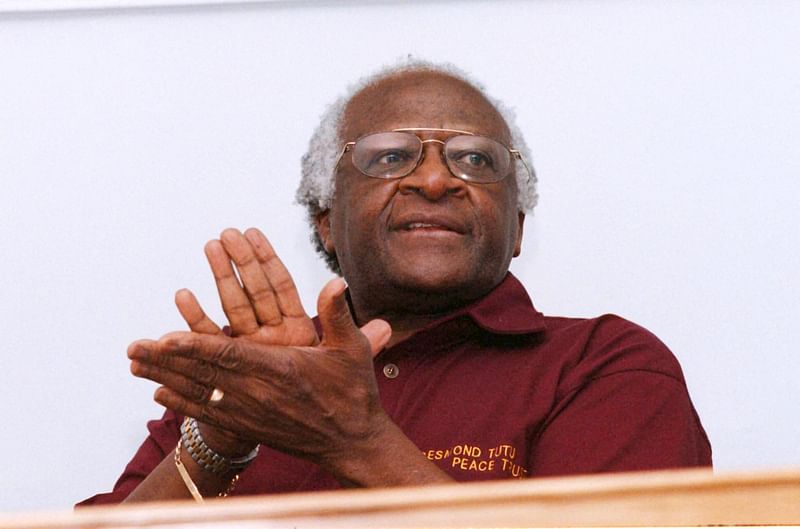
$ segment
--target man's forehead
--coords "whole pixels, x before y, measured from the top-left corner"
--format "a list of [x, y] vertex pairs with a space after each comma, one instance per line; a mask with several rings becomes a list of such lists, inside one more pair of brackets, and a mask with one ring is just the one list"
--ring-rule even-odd
[[346, 108], [341, 132], [344, 139], [351, 141], [367, 133], [409, 127], [427, 127], [465, 130], [496, 138], [508, 143], [510, 139], [508, 128], [502, 117], [488, 100], [475, 88], [461, 80], [439, 72], [413, 71], [400, 73], [381, 80], [364, 88], [351, 99]]

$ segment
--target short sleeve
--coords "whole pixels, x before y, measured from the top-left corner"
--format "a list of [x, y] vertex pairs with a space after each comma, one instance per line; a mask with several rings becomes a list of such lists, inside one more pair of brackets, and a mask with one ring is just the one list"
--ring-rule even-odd
[[606, 315], [595, 320], [576, 362], [563, 370], [558, 387], [555, 404], [533, 440], [529, 454], [529, 467], [532, 475], [546, 475], [648, 470], [711, 465], [711, 447], [690, 398], [679, 363], [666, 346], [646, 329], [615, 315]]
[[643, 371], [624, 371], [594, 379], [567, 397], [568, 402], [543, 430], [529, 455], [529, 466], [532, 475], [539, 476], [624, 471], [635, 471], [711, 465], [711, 449], [683, 383], [662, 373]]

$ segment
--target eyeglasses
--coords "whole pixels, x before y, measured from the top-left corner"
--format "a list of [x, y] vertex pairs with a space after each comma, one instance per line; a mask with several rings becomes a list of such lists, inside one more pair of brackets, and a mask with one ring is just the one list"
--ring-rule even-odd
[[[530, 169], [519, 151], [512, 149], [493, 139], [460, 130], [432, 128], [402, 128], [386, 132], [372, 133], [345, 144], [336, 162], [336, 168], [346, 152], [352, 151], [352, 164], [361, 172], [370, 177], [384, 179], [395, 179], [405, 177], [415, 170], [423, 158], [423, 148], [425, 143], [438, 143], [442, 145], [442, 154], [447, 166], [453, 175], [469, 183], [493, 183], [504, 179], [511, 171], [514, 159], [521, 161], [526, 171], [529, 180], [531, 175]], [[416, 132], [443, 132], [456, 134], [443, 141], [436, 139], [421, 139]]]

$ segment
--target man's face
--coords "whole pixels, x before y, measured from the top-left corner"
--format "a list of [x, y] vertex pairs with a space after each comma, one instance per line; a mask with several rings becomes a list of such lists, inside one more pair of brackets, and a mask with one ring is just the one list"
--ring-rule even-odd
[[[319, 217], [320, 234], [327, 250], [335, 251], [344, 276], [354, 296], [362, 296], [377, 304], [393, 303], [398, 310], [409, 300], [408, 310], [440, 309], [480, 297], [502, 280], [512, 257], [519, 254], [524, 216], [516, 208], [517, 191], [513, 172], [500, 182], [488, 184], [470, 184], [453, 176], [442, 157], [442, 144], [431, 142], [424, 144], [423, 159], [411, 174], [401, 179], [385, 180], [368, 177], [353, 167], [351, 153], [346, 153], [338, 167], [335, 198], [331, 210]], [[353, 141], [365, 134], [409, 127], [424, 127], [462, 130], [493, 138], [510, 145], [510, 135], [504, 120], [483, 97], [461, 81], [439, 74], [416, 72], [398, 75], [367, 88], [355, 96], [345, 112], [342, 134], [343, 141]], [[446, 140], [452, 133], [420, 132], [421, 139]], [[429, 300], [433, 307], [418, 304], [420, 299]], [[389, 299], [378, 299], [385, 294]]]

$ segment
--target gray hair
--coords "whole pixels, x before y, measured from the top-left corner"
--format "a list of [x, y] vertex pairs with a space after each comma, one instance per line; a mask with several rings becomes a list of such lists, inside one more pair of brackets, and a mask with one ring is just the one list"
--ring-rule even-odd
[[499, 100], [488, 95], [483, 85], [459, 68], [449, 63], [440, 64], [414, 59], [409, 56], [370, 75], [361, 78], [347, 88], [346, 92], [326, 108], [317, 127], [310, 140], [308, 149], [301, 161], [301, 180], [296, 193], [296, 202], [307, 208], [309, 222], [312, 230], [311, 241], [334, 273], [342, 275], [336, 256], [326, 252], [316, 229], [315, 219], [317, 215], [331, 207], [335, 191], [335, 166], [343, 144], [340, 134], [344, 114], [348, 104], [360, 91], [387, 78], [409, 72], [430, 72], [443, 74], [463, 81], [478, 91], [491, 103], [507, 124], [511, 135], [512, 147], [519, 151], [527, 162], [531, 172], [529, 180], [526, 171], [516, 170], [516, 181], [518, 193], [517, 206], [520, 212], [532, 212], [537, 202], [536, 178], [529, 149], [517, 124], [514, 111]]

